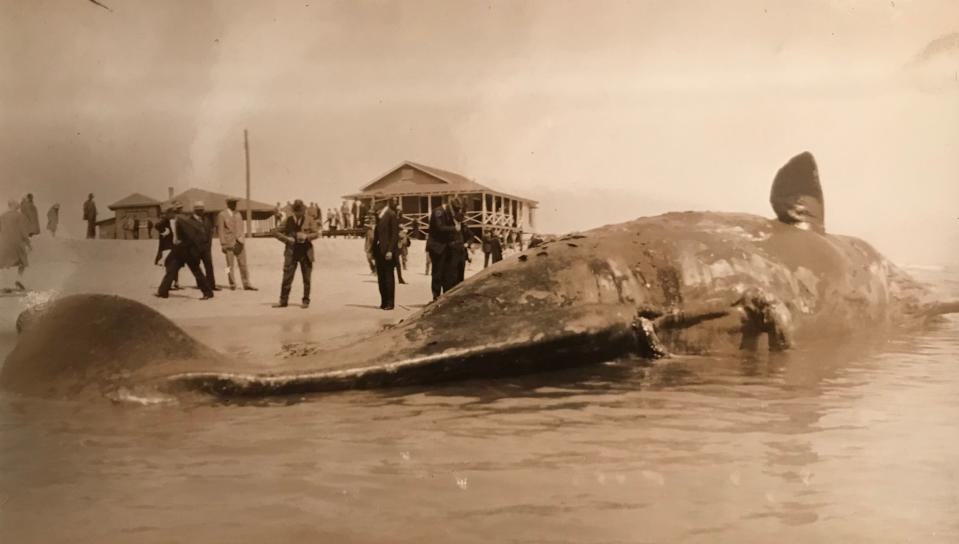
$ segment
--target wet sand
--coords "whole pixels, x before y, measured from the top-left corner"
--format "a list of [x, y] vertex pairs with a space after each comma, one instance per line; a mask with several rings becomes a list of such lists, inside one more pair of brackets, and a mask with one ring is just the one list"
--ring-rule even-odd
[[[30, 266], [23, 281], [32, 292], [26, 296], [0, 296], [0, 349], [4, 355], [12, 346], [17, 316], [26, 308], [54, 297], [82, 293], [99, 293], [119, 295], [150, 305], [203, 342], [220, 351], [266, 365], [288, 343], [319, 343], [327, 347], [363, 336], [411, 315], [430, 300], [430, 277], [425, 275], [425, 247], [423, 241], [414, 241], [409, 249], [408, 270], [404, 272], [405, 285], [396, 283], [396, 309], [388, 312], [381, 310], [376, 276], [369, 271], [363, 250], [364, 240], [355, 238], [324, 238], [314, 242], [316, 258], [314, 266], [310, 309], [299, 308], [303, 285], [298, 271], [294, 281], [289, 307], [281, 309], [271, 308], [278, 301], [282, 274], [283, 244], [273, 239], [251, 239], [247, 246], [251, 281], [260, 291], [229, 290], [224, 255], [215, 241], [213, 255], [217, 284], [224, 288], [210, 301], [201, 301], [192, 275], [186, 267], [179, 273], [183, 290], [171, 292], [169, 300], [153, 297], [164, 271], [153, 263], [157, 240], [66, 240], [41, 236], [34, 238]], [[482, 252], [467, 269], [467, 277], [482, 268]]]

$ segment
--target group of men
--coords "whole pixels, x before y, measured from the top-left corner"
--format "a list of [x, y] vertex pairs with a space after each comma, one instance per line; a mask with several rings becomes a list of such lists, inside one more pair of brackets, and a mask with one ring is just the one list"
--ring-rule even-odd
[[[157, 225], [159, 236], [159, 245], [155, 263], [163, 262], [165, 273], [155, 296], [168, 299], [169, 292], [180, 288], [178, 278], [180, 269], [186, 266], [190, 269], [202, 294], [202, 300], [210, 300], [220, 288], [216, 284], [212, 253], [214, 226], [212, 218], [205, 213], [205, 204], [201, 201], [194, 202], [190, 213], [184, 213], [182, 203], [174, 201]], [[246, 259], [245, 242], [246, 235], [241, 215], [237, 210], [237, 198], [228, 198], [227, 209], [221, 211], [216, 217], [216, 230], [227, 264], [230, 289], [237, 289], [235, 274], [238, 267], [244, 290], [257, 291], [250, 282]]]

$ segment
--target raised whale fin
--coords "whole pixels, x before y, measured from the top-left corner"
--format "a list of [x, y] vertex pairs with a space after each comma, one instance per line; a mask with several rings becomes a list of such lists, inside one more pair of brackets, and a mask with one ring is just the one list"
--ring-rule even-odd
[[776, 173], [771, 190], [770, 201], [778, 219], [784, 223], [825, 233], [824, 220], [824, 201], [817, 166], [813, 155], [807, 151], [792, 158]]

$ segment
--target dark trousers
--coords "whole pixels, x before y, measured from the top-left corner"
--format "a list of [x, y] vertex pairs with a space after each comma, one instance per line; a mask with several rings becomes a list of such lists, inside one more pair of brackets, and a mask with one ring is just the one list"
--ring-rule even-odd
[[212, 296], [213, 293], [199, 266], [199, 259], [194, 255], [184, 252], [171, 251], [164, 263], [166, 271], [164, 276], [158, 289], [158, 294], [162, 296], [168, 296], [171, 287], [173, 283], [177, 282], [178, 272], [184, 265], [188, 266], [195, 278], [198, 286], [205, 296]]
[[92, 239], [96, 237], [95, 220], [87, 220], [87, 231], [86, 236], [88, 239]]
[[303, 296], [302, 301], [306, 303], [310, 303], [311, 277], [313, 264], [306, 252], [302, 254], [296, 252], [285, 254], [283, 271], [283, 275], [280, 298], [280, 302], [286, 304], [288, 301], [298, 264], [300, 268], [303, 282]]
[[381, 308], [390, 308], [394, 306], [395, 300], [395, 280], [393, 270], [396, 264], [395, 257], [390, 260], [386, 260], [384, 255], [379, 252], [379, 250], [375, 250], [374, 252], [379, 290], [381, 298]]
[[484, 252], [484, 268], [488, 267], [490, 261], [491, 253], [487, 252]]
[[444, 291], [448, 291], [463, 281], [465, 274], [465, 269], [466, 261], [464, 256], [459, 255], [454, 253], [447, 268], [447, 273], [444, 287]]
[[203, 268], [205, 276], [209, 283], [211, 289], [216, 286], [214, 269], [212, 255], [212, 246], [202, 250], [200, 258]]
[[432, 294], [434, 299], [438, 298], [447, 288], [449, 270], [452, 265], [451, 259], [452, 255], [451, 251], [447, 250], [441, 253], [430, 251], [429, 254], [432, 268], [431, 273], [431, 286]]

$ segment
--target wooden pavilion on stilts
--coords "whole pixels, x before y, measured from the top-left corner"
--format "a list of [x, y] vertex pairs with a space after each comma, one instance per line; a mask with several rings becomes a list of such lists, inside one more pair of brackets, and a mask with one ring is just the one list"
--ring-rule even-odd
[[409, 161], [404, 161], [362, 187], [358, 193], [344, 195], [344, 199], [358, 201], [362, 210], [376, 210], [377, 202], [392, 198], [396, 198], [402, 211], [401, 226], [407, 227], [415, 238], [424, 238], [428, 232], [429, 220], [432, 210], [442, 204], [446, 198], [457, 197], [464, 203], [465, 223], [476, 240], [480, 240], [484, 231], [501, 236], [505, 241], [517, 240], [535, 231], [535, 219], [536, 201], [498, 191], [459, 174]]

